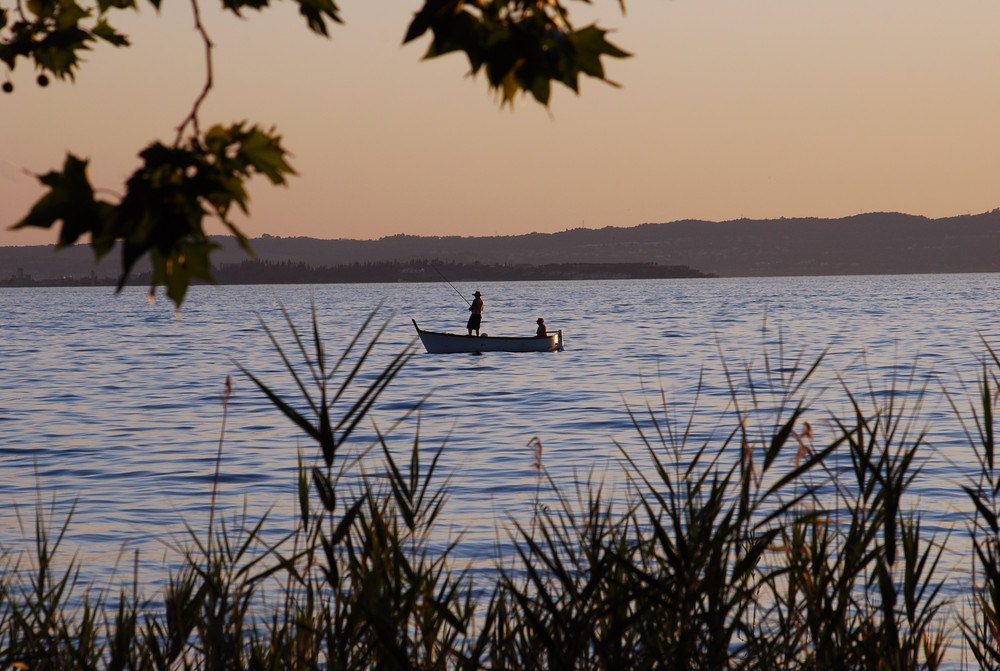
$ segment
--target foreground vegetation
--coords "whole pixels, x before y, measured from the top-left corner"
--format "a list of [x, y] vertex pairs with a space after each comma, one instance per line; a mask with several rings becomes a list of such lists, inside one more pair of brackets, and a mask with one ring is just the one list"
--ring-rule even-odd
[[[873, 407], [847, 390], [850, 412], [821, 433], [806, 421], [805, 384], [821, 362], [793, 377], [754, 379], [752, 370], [731, 373], [735, 420], [731, 434], [701, 445], [663, 407], [629, 408], [647, 453], [640, 457], [622, 449], [629, 492], [609, 497], [597, 481], [568, 494], [546, 479], [540, 441], [534, 441], [539, 488], [534, 514], [527, 524], [510, 523], [511, 557], [500, 558], [487, 578], [453, 559], [458, 540], [444, 544], [435, 529], [447, 497], [447, 482], [437, 471], [440, 448], [430, 451], [415, 440], [402, 460], [379, 432], [380, 470], [363, 467], [352, 435], [410, 356], [405, 350], [372, 375], [367, 372], [380, 331], [371, 318], [339, 358], [327, 357], [316, 322], [304, 335], [291, 326], [293, 346], [285, 349], [268, 329], [300, 396], [282, 398], [251, 371], [243, 371], [287, 418], [319, 447], [315, 465], [299, 462], [298, 522], [286, 538], [267, 540], [267, 520], [225, 519], [213, 509], [205, 535], [191, 529], [184, 557], [164, 585], [162, 598], [148, 600], [127, 585], [115, 594], [78, 585], [79, 566], [56, 562], [64, 526], [52, 532], [40, 515], [32, 551], [7, 551], [0, 581], [0, 669], [369, 669], [649, 669], [935, 669], [944, 664], [1000, 669], [1000, 503], [994, 425], [1000, 363], [995, 355], [984, 368], [967, 435], [981, 471], [964, 487], [976, 512], [962, 531], [973, 551], [960, 603], [943, 591], [945, 538], [929, 531], [909, 492], [919, 474], [918, 452], [925, 449], [924, 435], [907, 424], [908, 411], [890, 394]], [[542, 506], [543, 492], [558, 503]]]

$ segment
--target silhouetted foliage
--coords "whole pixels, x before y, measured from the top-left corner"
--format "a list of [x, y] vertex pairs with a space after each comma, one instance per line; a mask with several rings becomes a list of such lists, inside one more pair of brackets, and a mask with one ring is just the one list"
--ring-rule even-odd
[[[248, 253], [252, 253], [248, 239], [229, 216], [234, 207], [247, 214], [250, 201], [245, 184], [253, 175], [263, 175], [274, 185], [283, 185], [294, 172], [278, 131], [243, 122], [202, 128], [199, 112], [213, 85], [213, 42], [201, 19], [199, 0], [192, 0], [195, 28], [201, 37], [207, 63], [203, 87], [169, 143], [153, 142], [139, 152], [140, 165], [126, 182], [123, 196], [108, 199], [108, 190], [94, 188], [87, 174], [89, 161], [68, 153], [62, 168], [37, 177], [48, 190], [15, 228], [61, 226], [57, 245], [68, 246], [87, 238], [98, 260], [118, 247], [122, 253], [118, 290], [124, 286], [138, 261], [148, 257], [152, 264], [150, 292], [163, 285], [168, 296], [179, 308], [192, 281], [214, 281], [209, 257], [217, 248], [205, 231], [205, 218], [218, 218]], [[521, 0], [428, 0], [412, 19], [402, 42], [407, 43], [428, 34], [431, 41], [425, 59], [457, 51], [466, 54], [472, 74], [484, 71], [489, 87], [500, 94], [502, 105], [510, 104], [518, 93], [529, 94], [543, 106], [549, 103], [551, 82], [559, 82], [577, 92], [580, 74], [606, 81], [602, 57], [625, 58], [628, 54], [606, 40], [606, 31], [593, 24], [579, 29], [572, 24], [566, 1], [528, 2]], [[10, 77], [23, 59], [41, 73], [35, 79], [41, 87], [49, 84], [48, 73], [60, 80], [73, 79], [84, 60], [79, 55], [101, 42], [122, 48], [131, 42], [113, 26], [122, 10], [138, 8], [135, 0], [0, 0], [0, 59], [9, 70], [2, 88], [7, 95], [16, 91]], [[343, 22], [335, 0], [294, 0], [309, 31], [328, 37], [330, 24]], [[222, 8], [238, 17], [248, 10], [263, 11], [270, 0], [222, 0]], [[164, 0], [148, 0], [157, 11]]]
[[[969, 438], [981, 470], [964, 488], [976, 508], [966, 530], [973, 550], [967, 582], [968, 609], [959, 616], [942, 591], [939, 564], [948, 540], [926, 531], [911, 493], [926, 435], [912, 426], [912, 402], [920, 404], [924, 389], [858, 396], [845, 389], [849, 405], [822, 428], [810, 426], [801, 393], [820, 364], [787, 367], [783, 360], [759, 373], [747, 367], [745, 381], [729, 370], [735, 417], [732, 431], [697, 442], [665, 406], [627, 407], [646, 454], [621, 449], [629, 487], [611, 497], [591, 478], [567, 495], [546, 478], [541, 438], [531, 440], [537, 483], [531, 523], [510, 528], [512, 554], [476, 576], [455, 565], [459, 539], [444, 542], [436, 526], [449, 491], [437, 468], [444, 445], [429, 449], [418, 435], [401, 458], [377, 426], [374, 446], [354, 446], [351, 436], [412, 353], [408, 347], [370, 375], [370, 356], [382, 330], [372, 319], [338, 357], [328, 356], [314, 316], [311, 333], [300, 333], [289, 320], [291, 348], [264, 326], [298, 392], [288, 399], [246, 369], [241, 369], [318, 452], [311, 466], [300, 457], [294, 522], [284, 538], [269, 543], [262, 532], [268, 519], [214, 522], [214, 490], [207, 535], [191, 531], [182, 566], [165, 582], [162, 602], [110, 588], [78, 593], [79, 564], [57, 559], [70, 519], [52, 529], [39, 506], [32, 551], [0, 553], [0, 662], [2, 668], [219, 669], [558, 669], [933, 670], [941, 667], [946, 651], [996, 669], [998, 508], [994, 429], [998, 397], [996, 373], [985, 365]], [[374, 447], [382, 466], [360, 466], [355, 457]], [[744, 381], [754, 393], [736, 398]], [[540, 502], [547, 481], [552, 503]], [[215, 470], [222, 468], [222, 439]]]

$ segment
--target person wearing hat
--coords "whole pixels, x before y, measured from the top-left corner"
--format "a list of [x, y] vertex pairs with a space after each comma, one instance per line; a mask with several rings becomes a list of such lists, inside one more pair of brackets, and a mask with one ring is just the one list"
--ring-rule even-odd
[[536, 337], [547, 337], [547, 328], [544, 322], [544, 319], [540, 317], [537, 321], [538, 326], [536, 332]]
[[481, 297], [481, 293], [477, 291], [473, 293], [474, 299], [470, 305], [469, 309], [471, 313], [467, 324], [468, 334], [471, 337], [473, 329], [479, 337], [481, 320], [484, 309], [484, 302]]

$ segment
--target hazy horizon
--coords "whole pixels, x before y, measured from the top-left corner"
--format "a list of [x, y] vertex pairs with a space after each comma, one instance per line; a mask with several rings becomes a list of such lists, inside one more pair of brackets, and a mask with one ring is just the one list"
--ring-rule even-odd
[[[513, 113], [499, 110], [482, 77], [466, 78], [467, 62], [459, 54], [421, 63], [427, 40], [401, 48], [401, 40], [418, 0], [387, 9], [350, 0], [341, 3], [346, 26], [334, 26], [330, 41], [309, 35], [292, 5], [278, 5], [242, 20], [202, 7], [215, 48], [215, 87], [203, 109], [202, 126], [244, 120], [279, 128], [298, 174], [287, 188], [275, 188], [260, 177], [251, 181], [251, 220], [236, 220], [247, 235], [369, 240], [398, 234], [444, 236], [513, 235], [694, 219], [712, 221], [806, 217], [835, 218], [870, 212], [897, 212], [934, 218], [986, 212], [998, 207], [1000, 124], [994, 114], [1000, 106], [1000, 44], [991, 33], [1000, 22], [1000, 5], [979, 0], [796, 3], [791, 0], [689, 0], [630, 4], [624, 17], [613, 0], [572, 8], [579, 28], [597, 16], [616, 44], [635, 55], [632, 59], [606, 61], [607, 75], [624, 89], [584, 78], [580, 96], [555, 86], [550, 110], [520, 98]], [[94, 185], [115, 192], [137, 164], [136, 152], [155, 139], [171, 140], [203, 82], [204, 55], [185, 3], [165, 2], [160, 17], [146, 3], [119, 26], [134, 42], [126, 51], [99, 44], [88, 56], [75, 81], [39, 88], [23, 62], [11, 76], [16, 92], [0, 97], [0, 246], [54, 243], [56, 231], [6, 231], [44, 191], [25, 171], [41, 173], [61, 167], [67, 151], [91, 160], [89, 175]]]
[[[662, 222], [642, 222], [637, 224], [618, 226], [611, 224], [600, 228], [575, 226], [559, 230], [543, 231], [528, 231], [523, 233], [499, 234], [499, 237], [513, 237], [567, 233], [581, 230], [598, 231], [605, 228], [622, 229], [632, 229], [649, 225], [660, 225], [683, 224], [692, 222], [710, 224], [727, 224], [745, 221], [749, 223], [759, 223], [791, 221], [837, 221], [883, 215], [896, 215], [932, 221], [984, 216], [997, 212], [1000, 208], [994, 208], [989, 211], [933, 218], [899, 212], [869, 212], [835, 218], [807, 217], [779, 217], [760, 219], [743, 218], [726, 220], [687, 219]], [[291, 233], [271, 233], [265, 232], [250, 236], [250, 241], [272, 238], [277, 239], [314, 239], [326, 242], [377, 242], [397, 237], [406, 237], [447, 238], [451, 237], [468, 238], [483, 238], [498, 237], [496, 234], [474, 235], [464, 235], [460, 233], [443, 234], [425, 233], [393, 233], [371, 237], [331, 237], [324, 235], [321, 230], [319, 235]], [[57, 240], [43, 240], [35, 243], [11, 244], [0, 244], [0, 247], [25, 247], [52, 246], [56, 244]], [[213, 237], [234, 238], [233, 234], [226, 229], [211, 233]]]

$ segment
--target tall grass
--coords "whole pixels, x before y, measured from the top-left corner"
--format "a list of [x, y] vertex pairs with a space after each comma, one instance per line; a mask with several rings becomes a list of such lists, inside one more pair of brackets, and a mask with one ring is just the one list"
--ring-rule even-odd
[[[594, 476], [572, 491], [561, 491], [545, 473], [541, 439], [532, 440], [538, 483], [531, 523], [508, 525], [512, 556], [497, 560], [492, 579], [476, 577], [454, 557], [462, 537], [445, 542], [437, 527], [448, 496], [448, 477], [438, 472], [442, 446], [427, 450], [417, 435], [402, 457], [390, 443], [391, 431], [374, 425], [375, 445], [359, 446], [353, 437], [413, 352], [409, 347], [372, 372], [372, 354], [387, 323], [377, 323], [375, 312], [337, 356], [327, 354], [315, 316], [308, 332], [300, 332], [286, 314], [289, 345], [264, 325], [296, 393], [287, 398], [250, 370], [240, 370], [315, 447], [316, 459], [299, 456], [296, 520], [284, 537], [271, 536], [268, 517], [217, 514], [214, 499], [206, 529], [190, 528], [158, 598], [139, 595], [136, 585], [97, 589], [80, 583], [77, 561], [56, 561], [72, 514], [57, 523], [38, 505], [32, 550], [5, 550], [0, 578], [0, 669], [937, 669], [957, 650], [965, 665], [1000, 669], [1000, 477], [997, 473], [994, 430], [1000, 360], [990, 351], [967, 432], [981, 471], [964, 486], [976, 512], [964, 530], [973, 549], [967, 604], [952, 604], [943, 595], [942, 557], [948, 540], [928, 532], [911, 494], [927, 438], [908, 418], [924, 392], [857, 395], [845, 387], [847, 412], [817, 421], [804, 391], [821, 362], [730, 371], [733, 425], [721, 438], [694, 439], [697, 411], [675, 418], [665, 396], [642, 407], [627, 407], [642, 447], [638, 453], [619, 445], [627, 488], [611, 496]], [[225, 440], [222, 432], [216, 469], [221, 468]], [[419, 421], [420, 399], [414, 399], [412, 420]]]

